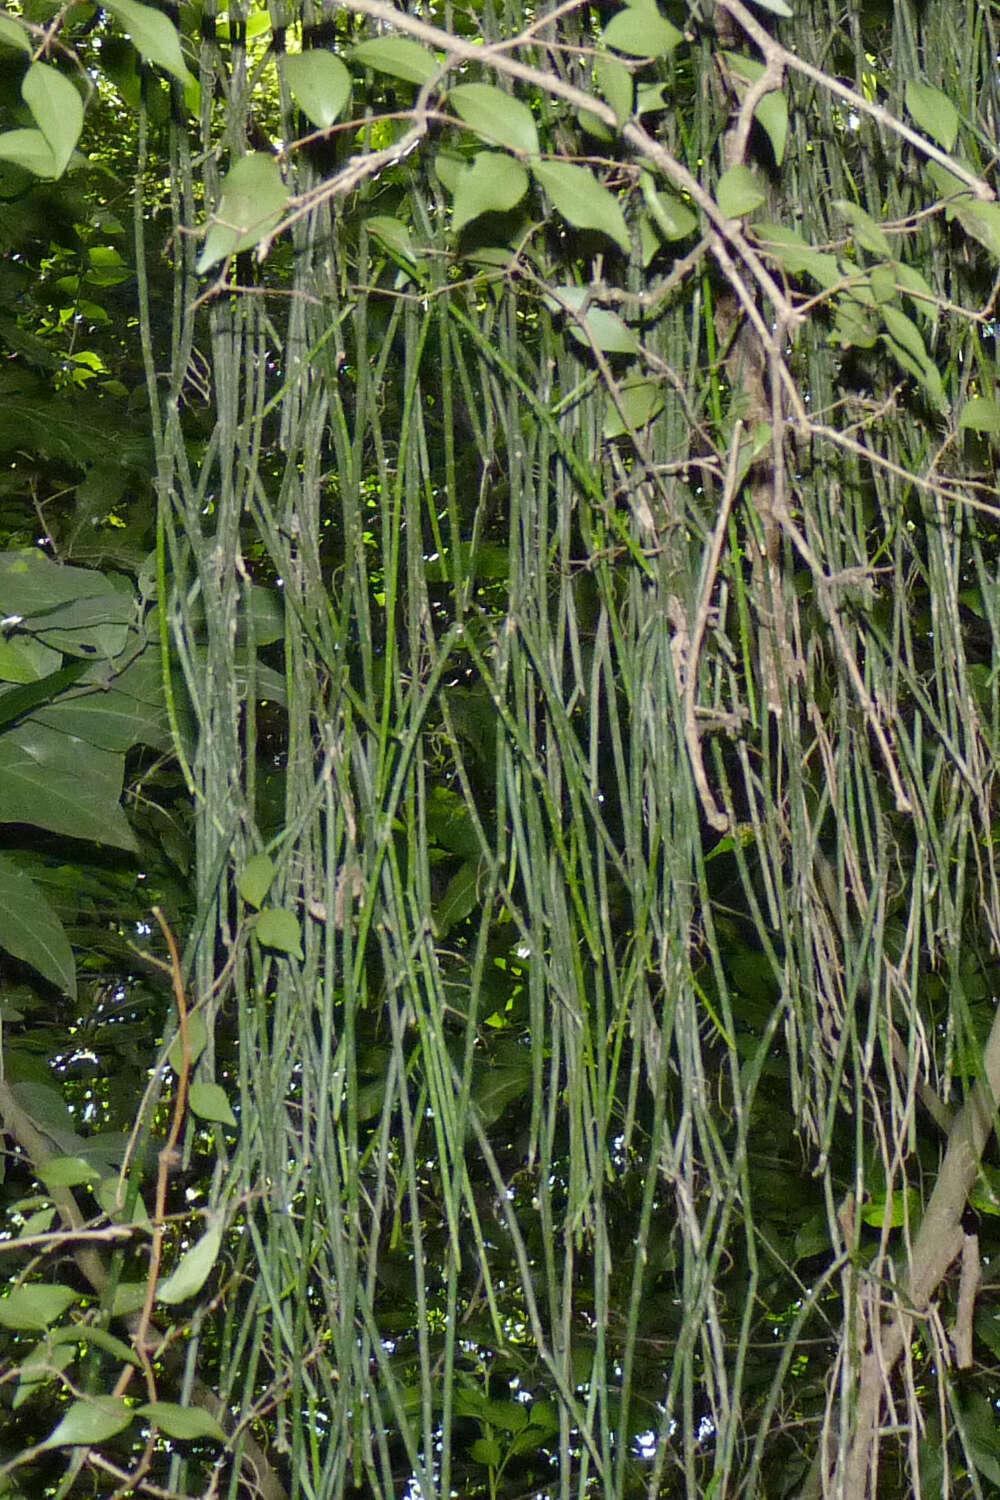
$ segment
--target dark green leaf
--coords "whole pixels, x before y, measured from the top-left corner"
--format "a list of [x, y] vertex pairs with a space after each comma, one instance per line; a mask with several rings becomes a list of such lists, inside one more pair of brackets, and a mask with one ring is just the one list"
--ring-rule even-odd
[[28, 718], [0, 735], [0, 822], [32, 823], [56, 833], [128, 850], [137, 846], [120, 805], [124, 766], [123, 756], [106, 752], [78, 738], [60, 733]]
[[0, 947], [37, 970], [43, 977], [74, 998], [76, 994], [76, 969], [73, 953], [59, 917], [36, 885], [5, 858], [0, 855]]
[[133, 1411], [123, 1399], [105, 1395], [74, 1401], [60, 1422], [43, 1444], [43, 1448], [80, 1445], [93, 1446], [104, 1442], [124, 1430], [132, 1421]]
[[221, 1218], [213, 1224], [194, 1246], [182, 1255], [173, 1273], [157, 1286], [157, 1300], [170, 1305], [182, 1302], [196, 1295], [201, 1289], [212, 1270], [218, 1257], [222, 1242], [223, 1227]]
[[107, 8], [126, 32], [145, 61], [157, 65], [175, 77], [186, 86], [193, 84], [194, 80], [185, 63], [176, 28], [162, 11], [132, 0], [107, 0]]

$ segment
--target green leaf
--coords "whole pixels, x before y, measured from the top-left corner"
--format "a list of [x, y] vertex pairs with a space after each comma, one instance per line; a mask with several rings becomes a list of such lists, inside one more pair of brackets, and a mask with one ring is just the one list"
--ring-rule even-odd
[[275, 877], [275, 867], [269, 855], [265, 853], [259, 853], [248, 862], [238, 879], [237, 884], [239, 893], [247, 903], [258, 909], [262, 906]]
[[627, 380], [619, 386], [617, 405], [609, 394], [606, 403], [606, 413], [603, 426], [603, 437], [609, 441], [633, 432], [637, 433], [647, 426], [663, 408], [664, 404], [661, 382], [638, 377]]
[[215, 1265], [221, 1248], [223, 1233], [223, 1226], [221, 1215], [196, 1244], [182, 1255], [175, 1270], [157, 1288], [157, 1300], [171, 1305], [182, 1302], [196, 1295], [201, 1289]]
[[0, 856], [0, 947], [27, 964], [73, 999], [76, 995], [76, 970], [73, 952], [59, 917], [37, 885], [7, 859]]
[[[775, 88], [763, 96], [754, 108], [754, 116], [769, 137], [777, 166], [782, 164], [786, 145], [789, 119], [787, 99], [781, 89]], [[723, 55], [728, 65], [737, 76], [750, 83], [755, 83], [765, 72], [764, 64], [740, 54], [726, 51]]]
[[128, 850], [136, 849], [135, 838], [120, 806], [125, 757], [107, 752], [74, 737], [61, 734], [29, 718], [0, 735], [0, 822], [32, 823], [55, 833]]
[[728, 169], [719, 180], [716, 187], [715, 198], [720, 210], [727, 219], [737, 219], [755, 210], [766, 201], [766, 196], [758, 179], [750, 169], [742, 164]]
[[616, 51], [640, 58], [655, 58], [668, 57], [683, 39], [683, 33], [661, 15], [654, 3], [627, 6], [614, 17], [603, 30], [603, 43]]
[[270, 908], [261, 912], [254, 929], [258, 940], [263, 946], [273, 948], [299, 959], [305, 957], [301, 945], [301, 930], [299, 921], [294, 912], [286, 908]]
[[54, 156], [46, 139], [40, 130], [23, 128], [0, 133], [0, 160], [9, 161], [42, 178], [53, 178], [57, 175]]
[[77, 88], [53, 66], [36, 61], [28, 70], [22, 84], [22, 94], [51, 150], [56, 176], [61, 176], [69, 162], [81, 134], [83, 123], [83, 103]]
[[539, 150], [537, 130], [530, 109], [520, 100], [493, 85], [473, 83], [459, 86], [449, 92], [448, 101], [465, 124], [491, 145], [500, 145], [515, 153], [537, 154]]
[[644, 201], [655, 225], [666, 240], [671, 241], [685, 238], [697, 228], [698, 219], [691, 209], [673, 194], [657, 192], [651, 173], [641, 171], [640, 182]]
[[599, 54], [594, 61], [594, 82], [598, 91], [614, 111], [620, 126], [631, 115], [634, 101], [634, 85], [631, 73], [627, 67], [616, 58]]
[[532, 1076], [530, 1060], [526, 1059], [523, 1063], [498, 1065], [485, 1068], [477, 1077], [472, 1094], [483, 1123], [487, 1128], [495, 1125], [508, 1106], [530, 1089]]
[[966, 402], [958, 421], [959, 428], [986, 433], [1000, 433], [1000, 404], [993, 398], [975, 397]]
[[31, 56], [32, 48], [28, 35], [23, 27], [14, 18], [4, 14], [0, 16], [0, 46], [10, 47], [24, 52]]
[[639, 350], [639, 339], [617, 315], [599, 307], [589, 307], [582, 312], [588, 296], [587, 287], [568, 286], [553, 288], [553, 295], [545, 296], [546, 305], [556, 312], [570, 310], [567, 322], [571, 335], [587, 348], [595, 346], [603, 352], [633, 354]]
[[493, 1439], [481, 1438], [473, 1442], [469, 1450], [469, 1454], [473, 1461], [486, 1466], [495, 1467], [500, 1464], [502, 1457], [502, 1451], [498, 1443]]
[[480, 890], [481, 869], [479, 859], [465, 861], [451, 879], [445, 892], [434, 913], [435, 930], [439, 938], [443, 938], [473, 911], [481, 899]]
[[351, 58], [364, 66], [419, 86], [426, 84], [441, 71], [441, 64], [437, 57], [414, 41], [394, 35], [386, 35], [357, 45], [351, 49]]
[[[191, 1066], [195, 1063], [204, 1051], [208, 1038], [207, 1025], [203, 1011], [198, 1010], [188, 1015], [187, 1023], [188, 1041]], [[177, 1035], [168, 1052], [168, 1061], [175, 1074], [179, 1074], [182, 1068], [183, 1048], [181, 1036]]]
[[41, 1180], [49, 1191], [55, 1188], [72, 1187], [100, 1180], [101, 1172], [99, 1167], [80, 1156], [58, 1156], [49, 1158], [38, 1170]]
[[16, 1286], [4, 1296], [0, 1297], [0, 1326], [20, 1331], [41, 1331], [64, 1314], [68, 1307], [78, 1299], [78, 1293], [65, 1286], [55, 1284]]
[[53, 1345], [58, 1346], [77, 1344], [92, 1344], [111, 1354], [114, 1359], [138, 1367], [140, 1362], [134, 1350], [118, 1338], [93, 1323], [67, 1325], [49, 1331], [48, 1338]]
[[158, 1401], [145, 1404], [137, 1409], [137, 1414], [148, 1419], [151, 1423], [171, 1437], [179, 1440], [209, 1438], [219, 1442], [225, 1442], [225, 1435], [219, 1423], [211, 1414], [199, 1407], [185, 1407], [174, 1403]]
[[482, 152], [477, 154], [472, 163], [458, 175], [455, 185], [453, 216], [453, 228], [457, 232], [469, 222], [486, 213], [495, 212], [507, 212], [520, 202], [527, 190], [529, 181], [525, 168], [513, 157], [491, 152]]
[[881, 308], [881, 313], [888, 331], [892, 338], [906, 350], [920, 364], [928, 364], [928, 354], [921, 334], [917, 326], [898, 308], [890, 304]]
[[784, 158], [789, 124], [789, 115], [787, 98], [782, 90], [774, 90], [764, 95], [755, 107], [754, 116], [769, 138], [777, 165], [781, 166]]
[[893, 267], [897, 286], [914, 299], [916, 311], [928, 318], [933, 318], [936, 312], [934, 292], [922, 274], [909, 264], [897, 262]]
[[190, 1106], [194, 1114], [201, 1119], [224, 1124], [236, 1128], [237, 1122], [226, 1094], [222, 1087], [216, 1083], [208, 1081], [200, 1081], [191, 1085], [189, 1093]]
[[106, 9], [114, 16], [146, 62], [159, 66], [176, 78], [186, 87], [194, 85], [195, 80], [185, 64], [177, 29], [162, 11], [130, 0], [107, 0]]
[[145, 1282], [119, 1282], [114, 1291], [111, 1303], [111, 1314], [116, 1317], [127, 1317], [141, 1310], [145, 1304], [147, 1293], [147, 1286]]
[[556, 209], [567, 222], [580, 229], [599, 231], [615, 241], [626, 254], [630, 248], [630, 241], [622, 210], [617, 200], [594, 176], [588, 168], [563, 162], [538, 162], [531, 163], [534, 176], [549, 195]]
[[312, 123], [321, 129], [328, 129], [341, 115], [350, 99], [352, 87], [351, 75], [342, 61], [331, 53], [321, 50], [310, 50], [304, 53], [285, 55], [283, 62], [284, 78], [292, 94], [302, 110]]
[[60, 1422], [40, 1447], [47, 1448], [66, 1446], [95, 1446], [125, 1430], [131, 1423], [134, 1413], [123, 1399], [105, 1396], [97, 1396], [73, 1402]]
[[210, 222], [203, 249], [195, 267], [199, 274], [232, 255], [253, 247], [273, 231], [287, 205], [289, 196], [276, 159], [267, 153], [252, 151], [239, 160], [227, 175], [222, 185], [219, 202]]
[[366, 229], [396, 255], [415, 263], [418, 257], [418, 253], [412, 242], [409, 230], [400, 220], [387, 216], [373, 216], [365, 220]]
[[842, 284], [845, 279], [844, 271], [835, 256], [815, 249], [797, 232], [785, 226], [769, 223], [759, 223], [754, 226], [754, 234], [761, 249], [791, 275], [808, 275], [827, 291]]
[[938, 142], [948, 153], [954, 149], [958, 135], [959, 117], [956, 107], [942, 91], [928, 84], [910, 80], [905, 85], [905, 100], [906, 106], [918, 128]]
[[42, 1386], [55, 1377], [55, 1372], [65, 1370], [76, 1358], [76, 1351], [70, 1347], [53, 1347], [50, 1340], [36, 1346], [20, 1366], [18, 1384], [12, 1402], [12, 1408], [16, 1410]]
[[851, 222], [854, 238], [859, 245], [870, 253], [884, 259], [891, 259], [891, 247], [882, 227], [859, 205], [848, 200], [838, 199], [833, 201], [833, 206], [840, 214]]

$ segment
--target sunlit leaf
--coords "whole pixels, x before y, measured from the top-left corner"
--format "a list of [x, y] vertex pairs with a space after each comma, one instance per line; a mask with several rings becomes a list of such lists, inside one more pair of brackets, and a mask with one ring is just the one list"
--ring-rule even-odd
[[72, 82], [51, 65], [37, 62], [28, 69], [22, 84], [22, 94], [51, 150], [56, 177], [63, 174], [76, 146], [83, 126], [83, 103], [79, 92]]
[[627, 253], [630, 247], [630, 240], [620, 204], [610, 191], [599, 182], [588, 168], [564, 162], [548, 162], [536, 161], [531, 164], [533, 174], [551, 198], [556, 209], [567, 222], [580, 229], [600, 231], [613, 240]]
[[448, 101], [462, 120], [490, 145], [501, 145], [514, 152], [534, 155], [539, 149], [537, 131], [531, 111], [523, 102], [493, 85], [473, 83], [459, 86], [449, 92]]
[[280, 219], [289, 198], [277, 161], [267, 153], [253, 151], [240, 159], [230, 171], [222, 185], [220, 200], [214, 212], [196, 268], [199, 274], [232, 255], [251, 248], [269, 235]]
[[683, 39], [683, 33], [661, 15], [654, 3], [638, 5], [628, 5], [605, 26], [602, 37], [605, 45], [623, 53], [640, 58], [659, 58], [669, 56]]
[[364, 66], [416, 85], [422, 85], [428, 82], [441, 71], [441, 65], [436, 56], [410, 39], [393, 35], [385, 35], [359, 44], [351, 49], [351, 58]]
[[310, 50], [302, 53], [285, 55], [283, 63], [285, 81], [303, 112], [319, 129], [327, 129], [340, 117], [350, 99], [352, 87], [351, 75], [342, 61], [331, 53], [323, 50]]
[[78, 1293], [68, 1287], [56, 1284], [50, 1285], [37, 1285], [33, 1284], [14, 1287], [0, 1298], [0, 1325], [19, 1331], [41, 1331], [62, 1316], [70, 1305], [78, 1299]]
[[453, 226], [456, 232], [469, 222], [486, 213], [510, 211], [525, 196], [529, 181], [525, 168], [513, 157], [498, 153], [483, 152], [476, 155], [472, 163], [456, 179], [453, 212]]
[[0, 15], [0, 45], [22, 51], [30, 55], [32, 50], [30, 41], [26, 30], [13, 17], [6, 15]]
[[73, 1402], [57, 1426], [41, 1446], [45, 1448], [82, 1445], [93, 1446], [104, 1442], [121, 1432], [131, 1424], [134, 1412], [123, 1399], [107, 1396], [97, 1396]]
[[0, 160], [9, 161], [42, 178], [52, 178], [57, 175], [55, 159], [47, 140], [40, 130], [24, 128], [0, 133]]

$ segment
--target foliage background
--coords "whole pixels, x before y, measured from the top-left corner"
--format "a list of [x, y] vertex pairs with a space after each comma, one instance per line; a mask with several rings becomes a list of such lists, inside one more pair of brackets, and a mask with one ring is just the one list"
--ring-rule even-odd
[[0, 773], [7, 1283], [0, 1307], [6, 1493], [303, 1496], [984, 1494], [1000, 1482], [996, 1437], [995, 1166], [997, 888], [992, 820], [998, 720], [995, 314], [1000, 215], [989, 185], [997, 136], [994, 7], [976, 3], [678, 7], [497, 6], [184, 7], [170, 18], [120, 0], [104, 11], [26, 6], [1, 18], [4, 551]]

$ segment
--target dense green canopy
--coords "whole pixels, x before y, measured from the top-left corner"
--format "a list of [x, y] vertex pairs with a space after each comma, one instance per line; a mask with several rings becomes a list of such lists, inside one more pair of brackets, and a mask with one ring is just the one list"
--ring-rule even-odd
[[1000, 928], [994, 769], [1000, 757], [1000, 511], [995, 341], [1000, 248], [996, 7], [978, 0], [564, 4], [205, 4], [22, 2], [0, 13], [0, 1114], [0, 1495], [417, 1499], [985, 1496], [1000, 1485], [997, 1257]]

